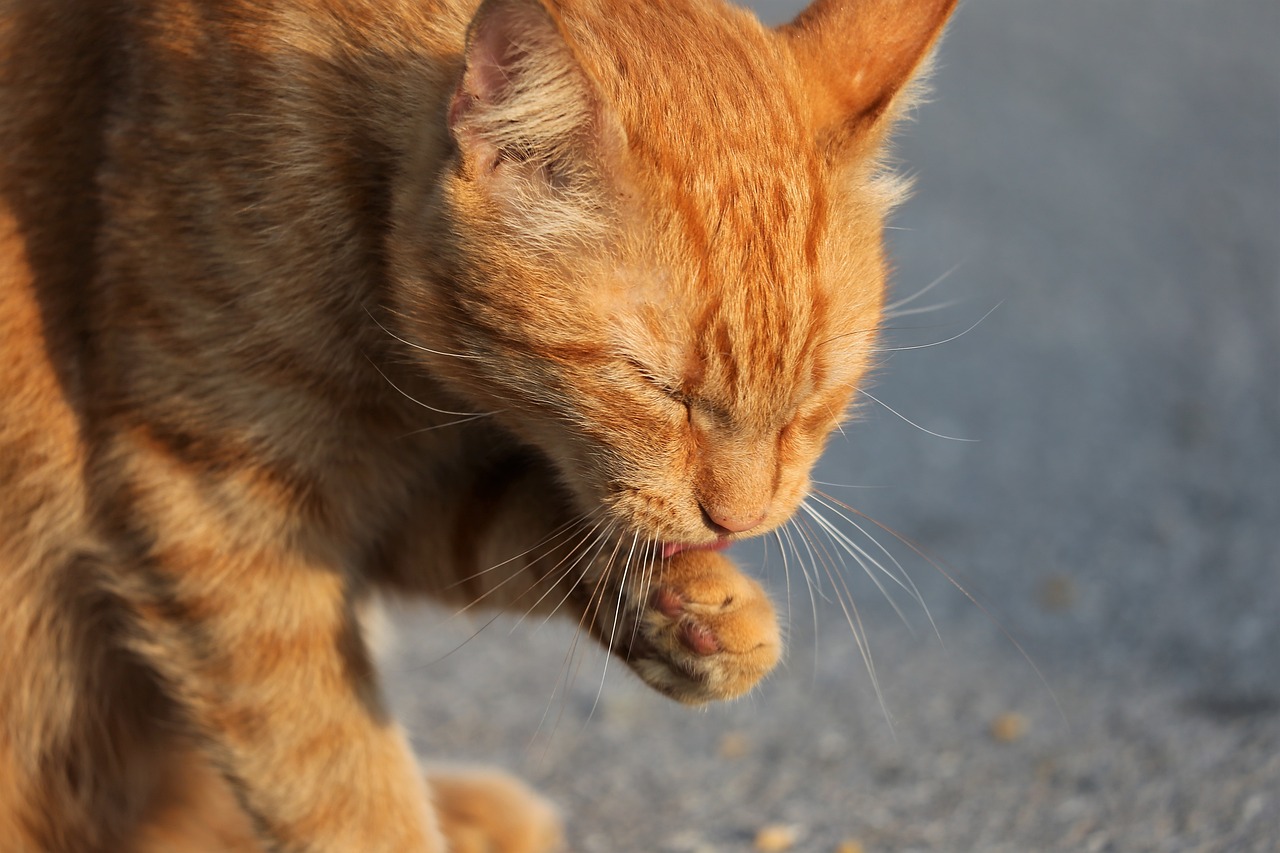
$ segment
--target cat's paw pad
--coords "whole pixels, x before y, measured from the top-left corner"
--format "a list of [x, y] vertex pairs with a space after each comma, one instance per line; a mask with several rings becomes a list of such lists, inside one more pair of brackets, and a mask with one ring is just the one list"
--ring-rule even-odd
[[563, 849], [562, 821], [556, 808], [522, 782], [502, 772], [490, 769], [442, 768], [428, 772], [428, 780], [441, 830], [449, 842], [449, 853], [549, 853]]
[[774, 609], [762, 588], [719, 554], [682, 554], [664, 568], [659, 586], [651, 594], [640, 624], [640, 642], [633, 645], [631, 665], [648, 684], [677, 700], [693, 704], [738, 696], [750, 689], [774, 667], [781, 655], [781, 638]]

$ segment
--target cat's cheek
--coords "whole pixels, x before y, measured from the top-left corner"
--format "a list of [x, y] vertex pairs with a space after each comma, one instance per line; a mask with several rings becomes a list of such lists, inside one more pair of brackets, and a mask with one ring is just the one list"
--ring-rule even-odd
[[581, 456], [585, 463], [565, 475], [575, 481], [591, 480], [614, 519], [627, 533], [638, 532], [642, 537], [683, 541], [705, 536], [701, 513], [690, 486], [695, 474], [695, 456], [684, 421], [662, 413], [657, 418], [637, 413], [611, 436], [603, 436], [593, 445], [587, 445]]
[[776, 515], [768, 519], [771, 527], [782, 523], [796, 512], [799, 506], [810, 493], [812, 483], [810, 477], [813, 467], [821, 454], [824, 442], [815, 440], [809, 436], [793, 435], [779, 443], [779, 465], [780, 473], [773, 504]]
[[785, 480], [780, 484], [776, 493], [774, 503], [775, 515], [768, 519], [769, 528], [774, 528], [784, 523], [794, 515], [810, 492], [811, 482], [807, 474], [792, 480]]

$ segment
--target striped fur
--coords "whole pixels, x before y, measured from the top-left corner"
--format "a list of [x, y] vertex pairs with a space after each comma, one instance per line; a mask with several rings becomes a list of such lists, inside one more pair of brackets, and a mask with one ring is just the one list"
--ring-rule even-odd
[[882, 219], [897, 196], [879, 161], [887, 132], [955, 0], [821, 0], [795, 23], [776, 31], [715, 0], [421, 0], [0, 0], [0, 722], [0, 849], [7, 851], [541, 851], [555, 847], [559, 819], [538, 796], [502, 775], [446, 769], [424, 778], [384, 706], [360, 626], [362, 604], [377, 588], [431, 596], [458, 605], [566, 611], [657, 689], [688, 703], [746, 692], [777, 662], [781, 642], [769, 599], [714, 548], [783, 523], [807, 491], [809, 470], [869, 366], [883, 301]]

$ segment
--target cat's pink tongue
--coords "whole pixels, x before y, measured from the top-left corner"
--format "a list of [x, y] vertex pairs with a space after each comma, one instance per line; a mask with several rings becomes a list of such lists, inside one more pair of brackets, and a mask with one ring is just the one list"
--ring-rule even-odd
[[692, 544], [668, 542], [662, 545], [662, 558], [667, 559], [676, 554], [686, 551], [720, 551], [729, 547], [731, 543], [727, 538], [721, 538], [710, 544]]

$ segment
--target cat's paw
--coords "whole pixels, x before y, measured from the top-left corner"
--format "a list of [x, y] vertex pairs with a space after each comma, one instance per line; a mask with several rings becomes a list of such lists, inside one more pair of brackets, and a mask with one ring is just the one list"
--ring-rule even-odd
[[562, 822], [556, 808], [522, 782], [502, 772], [485, 768], [445, 768], [431, 768], [427, 776], [441, 830], [449, 842], [449, 853], [550, 853], [563, 848]]
[[776, 614], [762, 587], [721, 554], [710, 552], [684, 552], [666, 561], [640, 619], [637, 641], [632, 644], [629, 664], [650, 686], [679, 701], [694, 704], [740, 696], [761, 680], [779, 661], [782, 645]]

